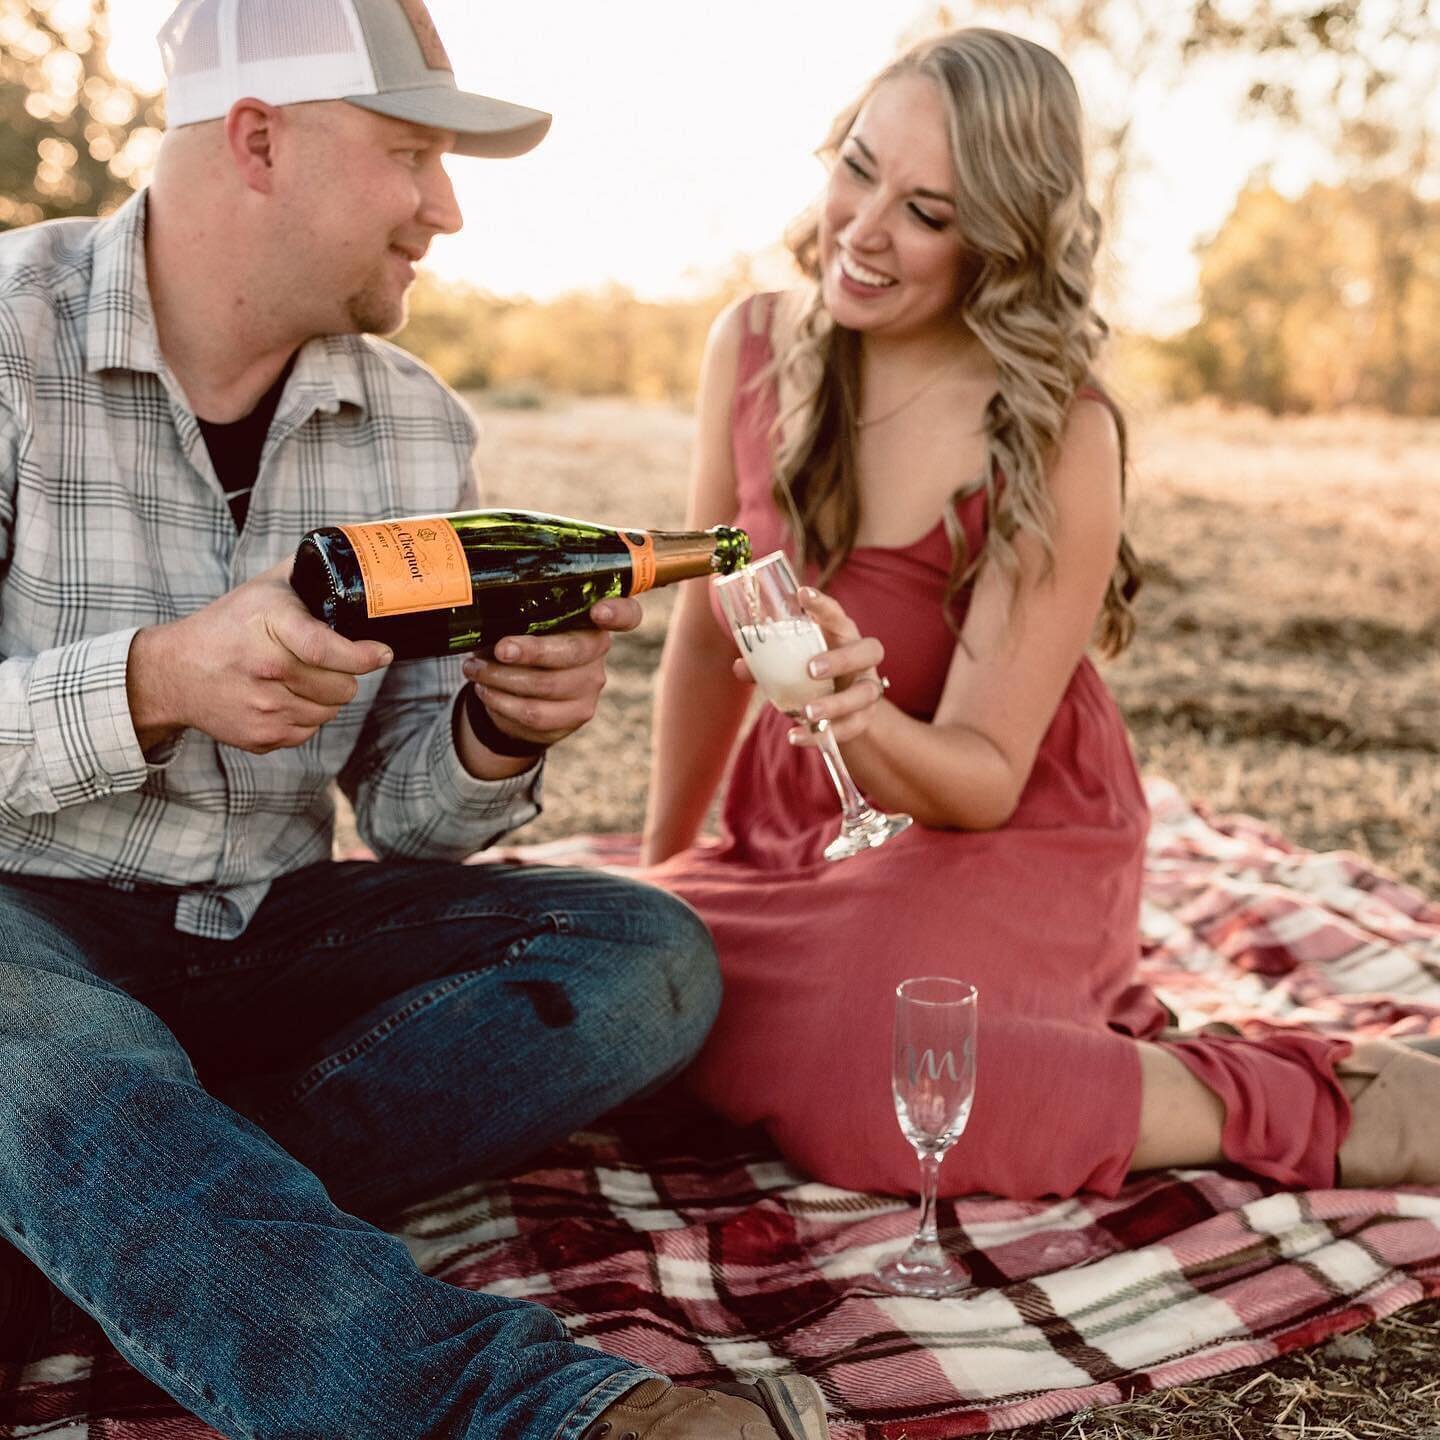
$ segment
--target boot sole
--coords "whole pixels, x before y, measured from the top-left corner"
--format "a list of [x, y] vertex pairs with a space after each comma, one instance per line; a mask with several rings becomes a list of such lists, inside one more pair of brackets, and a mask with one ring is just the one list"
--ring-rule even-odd
[[781, 1440], [831, 1440], [823, 1394], [813, 1380], [801, 1375], [788, 1374], [780, 1376], [757, 1377], [751, 1382], [760, 1395]]

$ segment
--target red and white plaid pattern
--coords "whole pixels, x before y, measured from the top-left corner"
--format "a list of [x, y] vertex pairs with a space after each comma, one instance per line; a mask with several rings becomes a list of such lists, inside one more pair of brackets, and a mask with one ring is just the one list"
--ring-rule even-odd
[[[457, 1284], [531, 1298], [554, 1308], [579, 1339], [691, 1381], [798, 1367], [821, 1383], [840, 1440], [932, 1440], [1013, 1427], [1273, 1359], [1440, 1292], [1440, 1190], [1279, 1192], [1231, 1171], [1170, 1171], [1135, 1181], [1117, 1197], [1033, 1204], [981, 1198], [941, 1204], [942, 1233], [977, 1278], [975, 1291], [940, 1303], [884, 1297], [866, 1282], [876, 1260], [909, 1237], [915, 1213], [905, 1202], [805, 1183], [754, 1134], [737, 1132], [670, 1108], [633, 1111], [602, 1131], [577, 1135], [523, 1177], [461, 1190], [402, 1216], [401, 1229], [422, 1267]], [[1301, 852], [1245, 817], [1211, 821], [1162, 781], [1149, 786], [1154, 820], [1146, 887], [1144, 973], [1189, 1025], [1217, 1019], [1245, 1026], [1306, 1024], [1326, 1031], [1404, 1034], [1440, 1029], [1440, 908], [1347, 856]], [[5, 1375], [0, 1414], [5, 1435], [63, 1440], [199, 1440], [214, 1434], [123, 1365], [95, 1331], [84, 1332], [21, 1375]], [[531, 860], [624, 865], [635, 853], [625, 838], [600, 837], [510, 852]]]

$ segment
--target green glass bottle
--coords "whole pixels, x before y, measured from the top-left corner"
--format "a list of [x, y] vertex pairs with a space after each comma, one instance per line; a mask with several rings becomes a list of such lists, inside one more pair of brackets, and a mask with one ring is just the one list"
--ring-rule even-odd
[[437, 516], [406, 517], [391, 521], [321, 527], [306, 534], [298, 547], [290, 582], [312, 613], [346, 638], [382, 640], [400, 660], [487, 648], [506, 636], [546, 633], [585, 625], [590, 607], [605, 599], [633, 595], [683, 579], [733, 571], [750, 559], [746, 532], [721, 525], [705, 531], [668, 532], [619, 529], [534, 511], [485, 510]]

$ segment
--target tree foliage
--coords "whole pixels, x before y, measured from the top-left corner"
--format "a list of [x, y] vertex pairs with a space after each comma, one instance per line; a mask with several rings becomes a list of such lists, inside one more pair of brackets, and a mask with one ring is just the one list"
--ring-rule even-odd
[[[1217, 280], [1242, 252], [1256, 258], [1256, 231], [1267, 229], [1288, 247], [1289, 277], [1274, 273], [1271, 306], [1288, 294], [1292, 304], [1284, 325], [1265, 325], [1268, 361], [1269, 381], [1257, 398], [1272, 408], [1312, 407], [1356, 401], [1403, 413], [1440, 413], [1434, 356], [1440, 256], [1433, 238], [1438, 213], [1432, 198], [1440, 182], [1440, 108], [1440, 14], [1428, 0], [1252, 0], [1242, 6], [1195, 0], [1186, 54], [1226, 53], [1248, 67], [1248, 106], [1310, 136], [1330, 156], [1333, 184], [1314, 187], [1288, 207], [1261, 191], [1243, 198], [1204, 261], [1199, 335], [1235, 337], [1236, 301]], [[1253, 299], [1258, 275], [1248, 270], [1235, 278]], [[1285, 342], [1282, 331], [1303, 329], [1310, 339]]]
[[[1203, 64], [1237, 77], [1246, 113], [1278, 122], [1280, 136], [1306, 136], [1326, 163], [1317, 183], [1298, 199], [1286, 200], [1262, 174], [1242, 193], [1218, 237], [1201, 247], [1200, 323], [1165, 351], [1168, 375], [1182, 394], [1213, 392], [1280, 411], [1360, 403], [1407, 413], [1440, 413], [1436, 376], [1437, 307], [1436, 194], [1440, 192], [1440, 0], [1183, 0], [1164, 6], [1145, 0], [987, 0], [962, 23], [1007, 23], [1055, 46], [1073, 66], [1086, 97], [1097, 164], [1096, 198], [1112, 228], [1122, 222], [1126, 185], [1135, 168], [1134, 99], [1140, 82], [1182, 83]], [[904, 38], [956, 24], [955, 10], [941, 4]]]
[[108, 17], [102, 0], [0, 0], [0, 230], [54, 217], [98, 214], [115, 208], [144, 178], [159, 142], [161, 125], [157, 97], [140, 93], [113, 75], [107, 62]]
[[1220, 52], [1239, 59], [1249, 70], [1248, 105], [1309, 133], [1331, 149], [1345, 178], [1356, 182], [1398, 177], [1416, 183], [1434, 176], [1439, 157], [1435, 143], [1436, 114], [1432, 102], [1440, 81], [1440, 11], [1428, 0], [1253, 0], [1227, 5], [1220, 0], [1192, 0], [1191, 27], [1184, 46], [1187, 57]]
[[651, 400], [686, 400], [694, 393], [706, 336], [713, 317], [730, 298], [754, 287], [743, 260], [712, 292], [691, 300], [645, 302], [617, 284], [596, 292], [575, 292], [545, 302], [502, 300], [469, 286], [444, 284], [424, 276], [411, 295], [408, 324], [396, 338], [457, 388], [517, 392], [531, 386], [584, 395], [622, 395]]
[[1314, 186], [1292, 201], [1262, 183], [1247, 188], [1202, 260], [1200, 322], [1171, 346], [1178, 391], [1186, 397], [1206, 393], [1280, 412], [1322, 410], [1358, 405], [1407, 414], [1440, 414], [1440, 202], [1421, 202], [1411, 188], [1395, 181], [1379, 181], [1367, 186]]

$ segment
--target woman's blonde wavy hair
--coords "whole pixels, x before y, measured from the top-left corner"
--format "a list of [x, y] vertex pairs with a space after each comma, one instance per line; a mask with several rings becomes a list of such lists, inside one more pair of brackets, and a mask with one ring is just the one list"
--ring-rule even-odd
[[[998, 386], [984, 416], [988, 461], [982, 474], [957, 488], [954, 501], [984, 489], [989, 523], [981, 553], [971, 556], [952, 503], [945, 511], [954, 557], [946, 604], [991, 561], [1013, 578], [1018, 570], [1013, 538], [1022, 530], [1033, 533], [1052, 557], [1054, 511], [1044, 479], [1077, 391], [1083, 384], [1098, 390], [1120, 426], [1123, 488], [1125, 430], [1118, 410], [1096, 383], [1091, 370], [1108, 328], [1092, 306], [1093, 270], [1102, 225], [1086, 194], [1080, 101], [1068, 69], [1049, 50], [1007, 32], [969, 27], [920, 43], [888, 67], [837, 117], [819, 153], [831, 165], [866, 100], [879, 86], [898, 76], [925, 75], [936, 81], [947, 108], [966, 267], [975, 277], [959, 301], [959, 313], [986, 349], [998, 373]], [[775, 500], [789, 519], [801, 557], [815, 560], [823, 584], [854, 548], [860, 518], [856, 465], [860, 403], [860, 335], [833, 324], [821, 298], [818, 236], [821, 201], [797, 221], [785, 240], [811, 282], [791, 339], [768, 372], [790, 381], [788, 399], [777, 421]], [[1098, 625], [1098, 644], [1111, 655], [1127, 646], [1135, 626], [1130, 602], [1140, 585], [1137, 558], [1123, 535]]]

